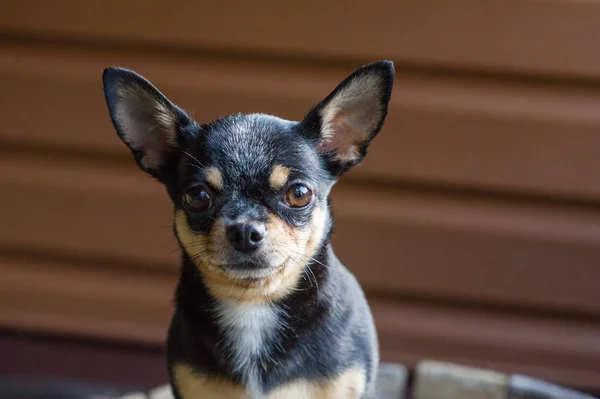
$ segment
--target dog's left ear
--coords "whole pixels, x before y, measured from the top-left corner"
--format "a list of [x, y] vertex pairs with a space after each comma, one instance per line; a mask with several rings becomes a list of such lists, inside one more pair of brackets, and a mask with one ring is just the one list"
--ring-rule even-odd
[[358, 164], [366, 154], [369, 143], [379, 132], [385, 119], [394, 81], [394, 66], [392, 61], [378, 61], [362, 67], [349, 76], [327, 97], [310, 111], [300, 125], [302, 134], [315, 142], [317, 152], [322, 156], [330, 172], [336, 176], [340, 176], [350, 168]]

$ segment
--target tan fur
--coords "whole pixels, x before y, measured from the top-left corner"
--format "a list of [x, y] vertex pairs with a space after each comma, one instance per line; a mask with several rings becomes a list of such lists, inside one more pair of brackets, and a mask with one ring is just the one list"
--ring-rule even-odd
[[220, 170], [215, 167], [209, 167], [204, 170], [205, 178], [208, 184], [215, 190], [220, 191], [223, 189], [223, 178]]
[[[299, 380], [291, 382], [275, 389], [266, 395], [266, 399], [358, 399], [364, 394], [366, 383], [366, 376], [363, 369], [357, 367], [346, 370], [332, 379], [306, 380]], [[174, 382], [184, 399], [224, 398], [239, 399], [250, 399], [242, 386], [223, 380], [206, 377], [194, 372], [189, 366], [177, 363], [174, 367]]]
[[269, 180], [270, 186], [273, 190], [280, 190], [287, 183], [290, 173], [290, 169], [282, 165], [276, 165], [273, 169], [270, 176]]
[[366, 385], [366, 376], [364, 370], [358, 367], [347, 370], [332, 379], [311, 381], [305, 380], [301, 380], [292, 382], [274, 390], [267, 395], [267, 399], [359, 399], [363, 395]]
[[183, 364], [176, 364], [173, 368], [174, 383], [183, 399], [245, 399], [247, 396], [242, 386], [235, 385], [229, 381], [206, 377], [194, 372], [190, 366]]
[[175, 214], [175, 227], [180, 241], [201, 272], [211, 294], [218, 299], [227, 299], [247, 303], [263, 303], [285, 297], [295, 290], [301, 275], [305, 266], [315, 254], [323, 237], [326, 213], [323, 209], [314, 208], [312, 222], [305, 230], [291, 229], [276, 217], [272, 216], [267, 227], [269, 232], [263, 245], [272, 248], [273, 253], [272, 257], [282, 260], [275, 265], [282, 265], [275, 272], [259, 280], [253, 280], [243, 279], [229, 274], [219, 266], [219, 251], [223, 251], [226, 240], [224, 226], [218, 221], [216, 222], [209, 236], [194, 233], [188, 225], [186, 215], [183, 210], [177, 210]]

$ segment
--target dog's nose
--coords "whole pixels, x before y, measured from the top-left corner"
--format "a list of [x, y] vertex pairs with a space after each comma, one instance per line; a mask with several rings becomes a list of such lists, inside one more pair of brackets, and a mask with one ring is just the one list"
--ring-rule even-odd
[[249, 252], [257, 249], [262, 243], [267, 233], [265, 225], [261, 223], [238, 223], [230, 225], [226, 229], [226, 234], [229, 241], [236, 250], [243, 252]]

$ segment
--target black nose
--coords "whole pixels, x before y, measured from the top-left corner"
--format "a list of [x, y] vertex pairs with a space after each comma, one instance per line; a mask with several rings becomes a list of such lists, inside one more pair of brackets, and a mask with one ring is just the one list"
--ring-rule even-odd
[[261, 244], [263, 242], [267, 232], [264, 224], [258, 223], [237, 223], [226, 227], [226, 236], [236, 250], [243, 252], [249, 252], [257, 249]]

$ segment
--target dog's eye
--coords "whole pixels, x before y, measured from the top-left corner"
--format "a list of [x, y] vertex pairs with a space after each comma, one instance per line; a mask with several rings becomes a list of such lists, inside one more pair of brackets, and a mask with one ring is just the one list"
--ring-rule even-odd
[[297, 184], [290, 187], [285, 194], [284, 199], [284, 203], [288, 206], [294, 208], [301, 208], [309, 204], [312, 198], [313, 194], [311, 190], [307, 187], [301, 184]]
[[208, 210], [212, 205], [212, 201], [210, 196], [207, 190], [200, 186], [196, 186], [191, 188], [186, 191], [183, 197], [183, 203], [185, 207], [189, 210], [193, 212], [203, 212]]

